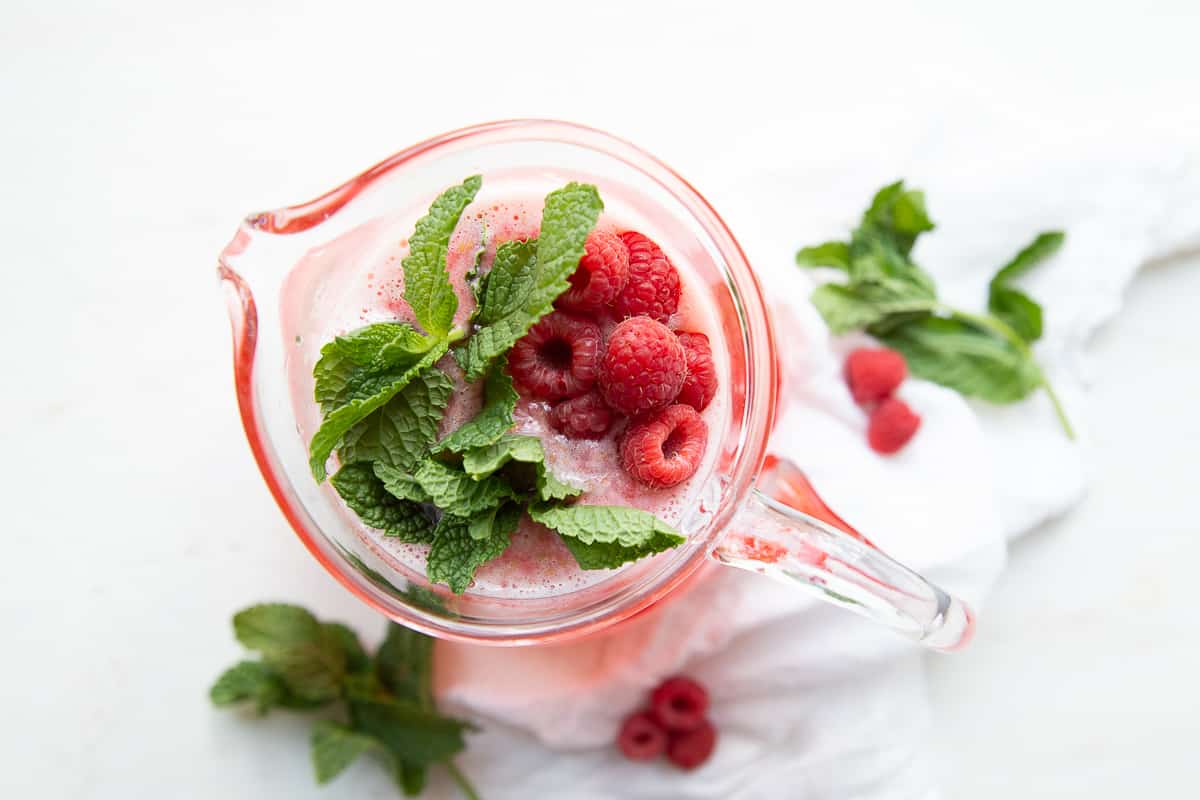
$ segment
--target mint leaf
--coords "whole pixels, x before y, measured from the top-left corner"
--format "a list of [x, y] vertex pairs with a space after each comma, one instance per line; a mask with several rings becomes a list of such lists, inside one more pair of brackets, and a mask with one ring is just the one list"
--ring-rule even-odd
[[348, 659], [341, 634], [319, 624], [314, 616], [301, 607], [279, 604], [267, 604], [252, 607], [236, 614], [233, 622], [236, 636], [243, 646], [262, 653], [264, 663], [281, 678], [287, 689], [303, 700], [324, 701], [333, 699], [338, 695], [341, 682], [346, 673]]
[[495, 258], [482, 293], [476, 320], [481, 325], [492, 324], [524, 308], [535, 285], [538, 274], [536, 258], [538, 239], [525, 241], [505, 241], [498, 246]]
[[911, 285], [885, 279], [875, 283], [824, 284], [814, 289], [810, 299], [832, 332], [839, 335], [887, 322], [893, 315], [906, 314], [926, 314], [936, 308], [937, 304], [922, 297]]
[[535, 506], [530, 506], [529, 513], [533, 520], [557, 531], [583, 569], [609, 569], [676, 546], [686, 541], [683, 536], [653, 515], [637, 509], [612, 506]]
[[540, 440], [533, 436], [513, 434], [506, 434], [493, 444], [471, 449], [463, 453], [463, 471], [475, 480], [481, 480], [490, 476], [511, 461], [535, 464], [544, 464], [545, 454]]
[[513, 497], [513, 490], [506, 482], [497, 478], [475, 480], [462, 471], [429, 458], [419, 466], [414, 474], [415, 479], [437, 507], [448, 514], [467, 517], [497, 506], [503, 500]]
[[514, 425], [513, 413], [519, 397], [506, 370], [507, 363], [503, 357], [493, 362], [487, 373], [484, 386], [484, 405], [476, 416], [445, 437], [434, 450], [441, 452], [447, 451], [461, 453], [469, 449], [488, 445], [496, 441]]
[[213, 704], [219, 707], [231, 705], [250, 700], [254, 701], [257, 712], [261, 715], [276, 706], [280, 705], [286, 693], [286, 689], [278, 675], [261, 662], [242, 661], [224, 672], [210, 690], [210, 698]]
[[346, 726], [331, 720], [321, 720], [314, 725], [310, 737], [310, 755], [318, 785], [327, 783], [341, 773], [362, 754], [380, 746], [379, 742], [371, 737], [357, 732]]
[[1060, 231], [1051, 231], [1038, 234], [1033, 241], [1018, 253], [1014, 258], [998, 271], [991, 281], [992, 285], [1001, 285], [1016, 279], [1026, 274], [1038, 265], [1058, 252], [1065, 240], [1065, 234]]
[[285, 604], [261, 604], [246, 609], [236, 614], [233, 619], [234, 632], [238, 641], [249, 650], [265, 652], [301, 646], [316, 641], [320, 634], [320, 626], [316, 618], [303, 607]]
[[[916, 190], [906, 190], [903, 181], [898, 181], [883, 188], [877, 192], [854, 235], [865, 239], [880, 238], [893, 246], [906, 257], [911, 251], [916, 240], [922, 233], [933, 230], [935, 226], [927, 214], [923, 192]], [[851, 250], [853, 257], [854, 244], [852, 240]]]
[[419, 707], [414, 703], [376, 698], [364, 698], [353, 696], [349, 697], [350, 717], [354, 730], [378, 740], [398, 761], [417, 766], [425, 766], [449, 758], [464, 748], [463, 732], [470, 727], [465, 723]]
[[1061, 231], [1039, 233], [1032, 243], [1019, 252], [1011, 261], [999, 270], [990, 282], [988, 307], [990, 312], [1008, 325], [1027, 342], [1034, 342], [1041, 337], [1043, 330], [1043, 314], [1041, 306], [1026, 294], [1010, 285], [1012, 281], [1027, 273], [1040, 263], [1051, 257], [1060, 249], [1066, 236]]
[[523, 506], [515, 503], [506, 503], [495, 508], [483, 511], [468, 520], [468, 533], [471, 538], [477, 540], [486, 540], [493, 536], [508, 536], [517, 530], [523, 511]]
[[995, 403], [1011, 403], [1026, 397], [1042, 383], [1042, 376], [1036, 364], [1010, 343], [961, 320], [932, 317], [909, 323], [879, 337], [886, 345], [903, 353], [912, 374], [954, 389], [965, 395], [977, 397]]
[[1025, 342], [1032, 343], [1041, 338], [1044, 326], [1042, 307], [1024, 292], [1005, 286], [993, 286], [989, 291], [989, 311], [997, 318], [1013, 329]]
[[390, 401], [346, 432], [338, 451], [339, 460], [344, 464], [359, 462], [374, 462], [407, 470], [421, 460], [431, 443], [436, 441], [441, 420], [453, 389], [453, 382], [437, 368], [430, 368], [421, 372]]
[[503, 554], [509, 543], [509, 535], [496, 535], [484, 540], [473, 539], [470, 533], [470, 519], [446, 513], [439, 522], [433, 544], [427, 558], [427, 575], [430, 580], [447, 584], [454, 593], [463, 594], [473, 579], [478, 567]]
[[360, 672], [370, 667], [370, 659], [360, 642], [356, 633], [351, 628], [341, 623], [327, 622], [320, 624], [324, 634], [340, 648], [344, 656], [347, 670], [352, 673]]
[[391, 370], [368, 379], [356, 391], [354, 399], [327, 414], [310, 443], [310, 455], [309, 466], [315, 479], [320, 482], [326, 478], [326, 461], [347, 432], [373, 412], [388, 402], [424, 370], [434, 364], [449, 349], [446, 341], [439, 341], [413, 365], [401, 370]]
[[803, 248], [796, 253], [796, 262], [799, 266], [808, 267], [821, 267], [836, 268], [848, 272], [849, 266], [849, 243], [837, 241], [830, 241], [818, 245]]
[[374, 474], [383, 484], [385, 490], [395, 498], [419, 504], [425, 504], [433, 502], [430, 497], [410, 473], [379, 463], [375, 463], [373, 467]]
[[402, 373], [418, 361], [432, 347], [433, 341], [409, 325], [397, 321], [372, 324], [336, 338], [322, 347], [321, 356], [314, 367], [315, 397], [325, 414], [353, 400], [375, 392], [376, 384], [371, 380], [383, 374]]
[[[498, 275], [489, 276], [487, 290], [505, 298], [504, 308], [509, 308], [511, 297], [524, 296], [522, 300], [504, 314], [499, 307], [495, 312], [487, 308], [489, 298], [485, 296], [485, 308], [479, 313], [493, 321], [481, 327], [468, 341], [463, 359], [468, 380], [475, 380], [485, 372], [494, 359], [505, 353], [543, 316], [552, 310], [554, 300], [568, 288], [570, 278], [583, 255], [586, 238], [595, 225], [604, 206], [594, 185], [571, 183], [546, 197], [539, 237], [533, 257], [526, 255], [517, 271], [524, 282], [532, 271], [531, 285], [526, 289], [508, 288]], [[514, 247], [513, 258], [519, 255]]]
[[433, 639], [395, 623], [389, 622], [385, 639], [376, 654], [375, 664], [376, 674], [381, 684], [397, 698], [414, 702], [425, 709], [433, 706], [432, 687], [432, 661]]
[[535, 465], [537, 490], [542, 501], [562, 500], [582, 493], [582, 489], [560, 480], [556, 477], [545, 462], [545, 455], [541, 440], [532, 436], [507, 434], [493, 444], [469, 450], [463, 454], [463, 470], [475, 480], [482, 480], [493, 474], [510, 462], [517, 462]]
[[436, 198], [426, 215], [417, 222], [409, 241], [410, 254], [402, 260], [405, 282], [404, 298], [411, 308], [418, 323], [428, 332], [439, 337], [448, 335], [458, 304], [457, 297], [449, 280], [446, 259], [449, 241], [463, 211], [470, 204], [481, 187], [482, 179], [477, 175], [467, 179], [460, 185], [449, 188]]
[[397, 537], [406, 542], [417, 543], [431, 541], [432, 527], [422, 508], [414, 502], [397, 498], [390, 493], [376, 474], [376, 467], [366, 463], [357, 463], [342, 467], [333, 477], [331, 482], [343, 500], [360, 518], [368, 526], [382, 530], [386, 535]]

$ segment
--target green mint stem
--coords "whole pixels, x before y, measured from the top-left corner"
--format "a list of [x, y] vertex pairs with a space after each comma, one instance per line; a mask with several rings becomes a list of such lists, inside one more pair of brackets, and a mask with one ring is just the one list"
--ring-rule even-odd
[[[1028, 345], [1015, 330], [1002, 321], [994, 317], [966, 312], [940, 304], [935, 304], [934, 309], [960, 320], [994, 332], [1007, 340], [1020, 352], [1033, 363], [1037, 363]], [[1075, 432], [1066, 415], [1064, 407], [1039, 364], [1038, 369], [1041, 376], [1041, 384], [1051, 402], [1057, 417], [1069, 440], [1076, 440]]]
[[444, 763], [452, 778], [459, 788], [467, 800], [480, 800], [480, 797], [467, 777], [462, 772], [452, 760], [448, 760]]

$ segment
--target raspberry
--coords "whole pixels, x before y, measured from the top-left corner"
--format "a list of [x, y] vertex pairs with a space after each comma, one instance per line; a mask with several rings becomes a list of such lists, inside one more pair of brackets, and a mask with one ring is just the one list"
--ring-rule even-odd
[[629, 252], [629, 279], [624, 289], [614, 301], [614, 310], [618, 319], [645, 315], [664, 323], [676, 312], [681, 294], [680, 279], [678, 273], [662, 250], [652, 241], [640, 233], [629, 231], [620, 235]]
[[672, 735], [668, 747], [668, 759], [680, 768], [689, 770], [694, 769], [708, 760], [715, 748], [717, 733], [712, 724], [707, 720], [703, 720], [698, 728], [693, 730]]
[[599, 327], [592, 322], [560, 312], [554, 312], [543, 318], [521, 339], [511, 349], [509, 357], [509, 372], [520, 389], [536, 399], [553, 400], [577, 396], [591, 389], [596, 379], [602, 342]]
[[678, 395], [686, 377], [686, 361], [683, 348], [676, 336], [664, 325], [646, 317], [634, 317], [618, 324], [609, 337], [605, 351], [600, 361], [599, 378], [601, 394], [612, 409], [630, 416], [667, 405]]
[[870, 417], [868, 429], [868, 442], [871, 448], [877, 452], [885, 455], [897, 452], [913, 437], [920, 425], [921, 419], [904, 401], [893, 396], [885, 399], [875, 408]]
[[676, 402], [685, 403], [700, 411], [707, 407], [715, 395], [718, 383], [709, 340], [706, 335], [700, 333], [678, 332], [677, 335], [684, 349], [687, 369], [687, 375]]
[[667, 488], [678, 484], [689, 478], [697, 471], [707, 445], [707, 425], [695, 409], [688, 405], [676, 404], [634, 420], [627, 429], [620, 444], [621, 463], [626, 472], [642, 483], [654, 488]]
[[906, 363], [902, 355], [892, 350], [884, 348], [859, 348], [850, 353], [845, 363], [845, 378], [855, 401], [861, 404], [876, 402], [892, 394], [905, 378], [907, 373]]
[[593, 391], [575, 398], [561, 401], [553, 407], [550, 417], [553, 426], [568, 437], [580, 439], [597, 439], [603, 436], [612, 424], [613, 414], [597, 392]]
[[637, 761], [643, 761], [655, 758], [663, 753], [667, 746], [667, 734], [647, 711], [634, 714], [627, 718], [620, 729], [617, 740], [618, 746], [627, 758]]
[[676, 676], [663, 681], [654, 691], [651, 696], [651, 706], [654, 716], [665, 729], [671, 732], [683, 732], [696, 729], [704, 723], [709, 701], [707, 692], [700, 684], [686, 677]]
[[585, 254], [570, 279], [572, 286], [557, 300], [560, 308], [583, 313], [599, 312], [614, 300], [626, 285], [629, 275], [629, 252], [623, 241], [612, 232], [595, 230], [588, 236], [585, 245]]

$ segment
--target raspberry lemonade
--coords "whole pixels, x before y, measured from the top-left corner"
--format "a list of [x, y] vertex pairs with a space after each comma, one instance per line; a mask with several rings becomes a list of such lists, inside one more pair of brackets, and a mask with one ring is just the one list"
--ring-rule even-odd
[[545, 597], [576, 590], [607, 578], [613, 570], [680, 545], [688, 514], [705, 513], [717, 447], [728, 421], [726, 346], [708, 288], [660, 243], [605, 213], [596, 187], [573, 182], [546, 196], [476, 202], [482, 179], [474, 177], [445, 190], [422, 217], [363, 227], [324, 248], [312, 266], [335, 265], [341, 272], [336, 291], [325, 292], [321, 352], [308, 378], [307, 364], [291, 363], [293, 385], [312, 387], [323, 416], [310, 441], [310, 466], [317, 481], [328, 479], [347, 507], [346, 516], [364, 541], [398, 571], [422, 573], [453, 591], [501, 597]]

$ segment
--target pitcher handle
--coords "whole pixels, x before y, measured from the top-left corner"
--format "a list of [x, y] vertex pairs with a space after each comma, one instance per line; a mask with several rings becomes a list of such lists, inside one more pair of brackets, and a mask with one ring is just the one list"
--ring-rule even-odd
[[[803, 588], [827, 601], [884, 624], [936, 651], [954, 651], [967, 646], [974, 632], [975, 616], [966, 604], [883, 553], [829, 510], [815, 493], [801, 471], [792, 463], [773, 459], [775, 464], [731, 523], [728, 532], [713, 553], [720, 562]], [[771, 488], [772, 480], [784, 490]]]

